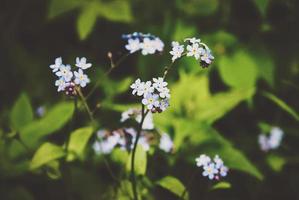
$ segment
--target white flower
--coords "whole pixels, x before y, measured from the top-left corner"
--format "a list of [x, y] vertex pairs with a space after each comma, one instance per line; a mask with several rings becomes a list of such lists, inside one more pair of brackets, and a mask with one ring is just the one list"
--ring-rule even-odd
[[223, 166], [220, 167], [219, 172], [222, 177], [223, 177], [227, 176], [228, 168], [227, 167], [223, 165]]
[[151, 81], [147, 81], [147, 82], [144, 83], [144, 82], [140, 84], [140, 87], [138, 88], [137, 95], [140, 96], [144, 96], [144, 97], [148, 94], [150, 94], [154, 92], [154, 87], [152, 87], [152, 83]]
[[62, 77], [66, 82], [72, 81], [71, 80], [73, 76], [73, 73], [71, 71], [71, 66], [69, 65], [61, 65], [59, 69], [60, 70], [56, 72], [56, 74], [58, 77]]
[[168, 83], [163, 81], [165, 80], [161, 77], [157, 77], [159, 78], [153, 78], [153, 83], [154, 81], [153, 86], [154, 88], [159, 89], [167, 86], [168, 84]]
[[55, 81], [55, 86], [59, 86], [58, 87], [57, 91], [60, 92], [60, 91], [64, 91], [65, 87], [66, 87], [66, 83], [63, 78], [59, 78], [61, 79]]
[[166, 152], [170, 152], [172, 150], [173, 146], [173, 142], [168, 134], [164, 133], [161, 136], [159, 144], [159, 148]]
[[146, 106], [148, 110], [149, 109], [150, 110], [154, 108], [154, 107], [158, 107], [159, 105], [159, 96], [157, 94], [153, 94], [149, 93], [142, 99], [142, 104]]
[[142, 146], [144, 151], [149, 151], [150, 147], [150, 146], [146, 138], [144, 137], [140, 137], [138, 141], [138, 145], [141, 145]]
[[270, 132], [270, 136], [268, 141], [271, 148], [274, 149], [278, 148], [279, 147], [284, 133], [283, 132], [280, 128], [276, 127], [273, 127]]
[[201, 54], [202, 54], [203, 48], [200, 48], [198, 43], [193, 43], [195, 44], [189, 45], [187, 47], [187, 52], [188, 50], [187, 56], [194, 56], [197, 60], [199, 59]]
[[162, 50], [163, 52], [164, 44], [161, 39], [160, 39], [156, 37], [153, 41], [153, 44], [156, 50], [161, 52]]
[[80, 85], [82, 88], [86, 86], [86, 84], [90, 82], [89, 78], [83, 73], [82, 69], [79, 69], [77, 73], [75, 70], [74, 75], [75, 73], [75, 78], [74, 82], [78, 85]]
[[199, 43], [202, 41], [200, 39], [196, 39], [195, 37], [191, 38], [187, 38], [183, 41], [185, 42], [188, 41], [193, 44], [195, 43]]
[[199, 167], [208, 165], [211, 161], [211, 158], [208, 156], [204, 154], [201, 155], [195, 159], [196, 163], [197, 166]]
[[62, 58], [60, 57], [55, 59], [55, 64], [53, 64], [49, 66], [52, 70], [53, 72], [57, 72], [62, 64]]
[[218, 172], [218, 170], [216, 168], [214, 163], [210, 163], [210, 164], [204, 166], [203, 168], [204, 170], [202, 174], [204, 176], [208, 176], [209, 179], [212, 180]]
[[222, 159], [217, 155], [215, 155], [214, 159], [213, 159], [215, 163], [216, 168], [218, 169], [222, 167], [223, 165], [224, 164]]
[[129, 87], [134, 90], [132, 92], [133, 96], [134, 94], [135, 96], [136, 92], [138, 96], [142, 96], [143, 94], [143, 93], [140, 95], [138, 95], [139, 92], [140, 94], [140, 91], [141, 87], [144, 83], [140, 81], [142, 80], [138, 79]]
[[133, 53], [139, 50], [140, 50], [141, 46], [140, 44], [141, 44], [139, 40], [140, 39], [130, 39], [129, 38], [128, 43], [125, 47], [130, 53]]
[[159, 108], [163, 111], [165, 111], [169, 106], [169, 99], [163, 99], [160, 101]]
[[169, 52], [172, 56], [172, 62], [173, 62], [177, 59], [181, 57], [183, 52], [184, 52], [184, 47], [183, 45], [179, 45], [179, 43], [177, 42], [172, 42], [172, 50]]
[[[142, 128], [144, 130], [150, 130], [154, 129], [154, 127], [153, 116], [151, 112], [149, 112], [146, 116], [143, 123]], [[141, 113], [140, 113], [136, 116], [135, 120], [139, 123], [141, 122]]]
[[170, 91], [167, 87], [165, 87], [160, 89], [159, 88], [159, 93], [160, 91], [159, 96], [162, 98], [170, 98], [169, 90]]
[[140, 110], [133, 108], [131, 108], [127, 110], [123, 112], [122, 111], [121, 118], [120, 122], [123, 122], [133, 117], [139, 113], [140, 113]]
[[91, 63], [87, 63], [87, 61], [85, 57], [82, 57], [81, 60], [78, 56], [76, 59], [76, 65], [79, 69], [80, 68], [84, 70], [89, 68], [93, 65]]
[[258, 137], [258, 142], [262, 151], [266, 151], [270, 150], [270, 145], [269, 145], [267, 136], [263, 134], [260, 134]]
[[151, 40], [148, 38], [144, 38], [142, 43], [140, 45], [142, 50], [142, 54], [145, 55], [150, 54], [154, 54], [156, 49], [155, 48], [155, 43]]

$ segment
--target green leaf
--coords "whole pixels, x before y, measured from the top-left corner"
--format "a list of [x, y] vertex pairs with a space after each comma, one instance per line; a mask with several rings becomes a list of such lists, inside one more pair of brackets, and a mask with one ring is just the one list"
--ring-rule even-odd
[[44, 143], [35, 153], [30, 164], [30, 169], [33, 170], [34, 170], [54, 160], [61, 158], [65, 156], [65, 152], [62, 147], [58, 146], [54, 144], [48, 143]]
[[267, 162], [272, 169], [277, 172], [280, 172], [285, 164], [286, 162], [286, 161], [283, 157], [276, 155], [272, 155], [274, 154], [270, 155], [269, 155], [266, 160], [267, 160]]
[[258, 76], [258, 68], [255, 61], [254, 60], [249, 54], [243, 51], [239, 51], [230, 57], [226, 56], [222, 56], [219, 61], [219, 71], [222, 78], [225, 83], [229, 86], [237, 88], [243, 88], [254, 87], [256, 83]]
[[[147, 155], [142, 146], [138, 145], [137, 146], [135, 156], [135, 174], [140, 175], [145, 175], [146, 171], [147, 163]], [[131, 170], [131, 165], [132, 153], [130, 153], [130, 154], [127, 161], [127, 171], [130, 172]]]
[[61, 177], [62, 175], [60, 169], [60, 165], [59, 161], [55, 160], [52, 161], [48, 163], [47, 162], [46, 168], [46, 172], [49, 178], [57, 180], [56, 179], [62, 178]]
[[126, 0], [115, 0], [111, 1], [102, 1], [97, 3], [99, 3], [98, 10], [99, 17], [100, 16], [112, 21], [123, 22], [131, 22], [133, 18], [132, 15], [130, 5], [130, 1]]
[[189, 196], [187, 191], [185, 191], [185, 190], [185, 186], [176, 178], [171, 176], [166, 176], [157, 182], [158, 185], [168, 190], [179, 197], [181, 197], [183, 194], [185, 192], [184, 197], [184, 199], [189, 199], [188, 195]]
[[211, 190], [222, 189], [227, 189], [231, 188], [231, 184], [229, 182], [225, 182], [224, 181], [220, 182], [214, 185], [213, 186], [211, 189]]
[[98, 2], [92, 2], [83, 8], [78, 18], [77, 19], [77, 30], [81, 40], [82, 40], [86, 39], [93, 29], [93, 28], [95, 25], [98, 13], [98, 9], [100, 5], [99, 6]]
[[93, 128], [91, 127], [86, 127], [78, 129], [71, 133], [69, 143], [67, 148], [69, 153], [67, 157], [67, 161], [71, 161], [75, 159], [75, 156], [82, 158], [84, 153], [84, 150], [93, 132]]
[[266, 81], [269, 85], [273, 87], [274, 85], [274, 69], [275, 71], [273, 59], [266, 53], [262, 51], [255, 51], [255, 56], [256, 62], [258, 66], [258, 72], [260, 77]]
[[15, 130], [19, 130], [23, 127], [29, 123], [33, 120], [33, 113], [32, 108], [30, 104], [30, 101], [27, 95], [26, 94], [22, 94], [15, 103], [12, 109], [10, 116], [11, 125]]
[[285, 111], [289, 114], [295, 119], [298, 121], [299, 121], [299, 114], [287, 104], [284, 101], [277, 97], [275, 95], [268, 92], [263, 92], [263, 95], [272, 101]]
[[86, 0], [51, 0], [49, 7], [48, 16], [49, 18], [53, 18], [59, 15], [64, 14], [64, 13], [79, 7], [86, 2], [84, 1]]
[[269, 0], [254, 0], [257, 7], [261, 14], [265, 17], [268, 5]]
[[46, 115], [45, 117], [39, 120], [34, 121], [30, 123], [23, 128], [21, 129], [20, 134], [21, 140], [30, 147], [35, 147], [42, 138], [60, 129], [72, 118], [74, 110], [74, 104], [72, 103], [65, 102], [58, 104], [51, 109]]

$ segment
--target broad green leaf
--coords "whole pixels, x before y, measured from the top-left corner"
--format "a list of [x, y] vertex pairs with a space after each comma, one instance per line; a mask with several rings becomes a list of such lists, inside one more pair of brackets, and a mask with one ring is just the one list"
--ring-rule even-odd
[[83, 8], [78, 18], [77, 19], [77, 29], [80, 39], [83, 40], [90, 34], [93, 29], [93, 28], [95, 25], [98, 13], [98, 7], [101, 6], [97, 3], [99, 2], [92, 2]]
[[64, 14], [64, 13], [79, 7], [86, 2], [84, 1], [86, 0], [51, 0], [49, 6], [48, 16], [49, 18], [53, 18], [59, 15]]
[[272, 154], [272, 155], [267, 156], [267, 162], [272, 169], [277, 172], [280, 172], [285, 164], [286, 162], [286, 161], [283, 157], [276, 155]]
[[53, 179], [57, 179], [61, 178], [62, 175], [60, 169], [60, 165], [59, 161], [55, 160], [52, 161], [48, 163], [47, 162], [46, 168], [46, 172], [49, 178]]
[[269, 0], [254, 0], [256, 5], [258, 9], [262, 15], [263, 16], [265, 17], [266, 13]]
[[93, 132], [93, 128], [91, 127], [86, 127], [78, 129], [71, 133], [70, 138], [67, 149], [68, 149], [68, 153], [67, 160], [70, 161], [74, 160], [76, 156], [80, 158], [82, 158], [84, 153], [84, 150]]
[[112, 21], [123, 22], [131, 22], [133, 18], [132, 15], [130, 5], [130, 1], [126, 0], [114, 0], [110, 1], [101, 1], [97, 3], [99, 3], [98, 10], [98, 15]]
[[125, 165], [127, 161], [129, 156], [128, 152], [123, 150], [119, 148], [117, 148], [113, 150], [111, 154], [111, 160], [113, 160], [113, 161], [118, 163], [123, 164]]
[[59, 159], [65, 156], [65, 152], [62, 147], [58, 146], [54, 144], [48, 143], [44, 143], [35, 153], [31, 161], [30, 165], [30, 169], [33, 170], [37, 169], [53, 160]]
[[189, 199], [188, 195], [189, 196], [187, 191], [185, 191], [185, 186], [176, 178], [171, 176], [167, 176], [158, 181], [157, 182], [158, 185], [168, 190], [179, 197], [182, 197], [183, 193], [185, 193], [184, 195], [184, 199]]
[[[147, 155], [142, 146], [138, 145], [137, 146], [135, 156], [135, 164], [134, 166], [135, 170], [135, 174], [140, 175], [145, 175], [146, 171], [147, 163]], [[131, 170], [131, 165], [132, 153], [130, 153], [130, 154], [127, 161], [127, 170], [130, 174]]]
[[287, 104], [282, 100], [274, 95], [268, 92], [263, 92], [263, 95], [272, 101], [285, 111], [289, 114], [295, 119], [298, 121], [299, 121], [299, 114]]
[[229, 182], [225, 182], [224, 181], [217, 183], [214, 185], [213, 186], [211, 189], [211, 190], [222, 189], [227, 189], [231, 188], [231, 184]]
[[247, 52], [243, 51], [238, 51], [238, 52], [234, 54], [235, 55], [229, 57], [227, 56], [222, 56], [219, 61], [219, 71], [222, 78], [225, 83], [229, 86], [237, 88], [243, 88], [254, 87], [256, 83], [258, 76], [258, 67], [256, 63], [252, 57]]
[[30, 123], [23, 128], [21, 129], [20, 134], [21, 140], [30, 147], [35, 147], [42, 138], [60, 129], [72, 118], [74, 110], [74, 106], [73, 103], [64, 102], [59, 104], [55, 106], [50, 110], [49, 111], [44, 118], [34, 121]]
[[26, 94], [22, 94], [15, 103], [12, 109], [10, 116], [11, 125], [15, 130], [19, 130], [23, 127], [29, 123], [33, 120], [33, 113], [32, 108], [30, 104], [30, 101], [27, 95]]

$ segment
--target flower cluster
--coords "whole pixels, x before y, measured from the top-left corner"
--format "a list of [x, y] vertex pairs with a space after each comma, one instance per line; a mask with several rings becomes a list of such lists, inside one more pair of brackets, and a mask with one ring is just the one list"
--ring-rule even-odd
[[208, 156], [204, 154], [202, 154], [197, 158], [195, 159], [197, 167], [201, 167], [203, 168], [203, 172], [202, 175], [205, 176], [206, 176], [211, 180], [216, 179], [214, 180], [219, 180], [221, 176], [222, 177], [228, 176], [227, 175], [228, 169], [224, 164], [223, 160], [217, 155], [213, 158], [213, 160]]
[[63, 91], [68, 95], [72, 96], [76, 95], [76, 90], [75, 88], [76, 86], [84, 88], [90, 81], [87, 75], [83, 73], [83, 70], [85, 70], [91, 67], [92, 65], [91, 63], [87, 63], [87, 61], [85, 57], [81, 58], [81, 59], [77, 57], [75, 66], [79, 69], [76, 71], [72, 71], [72, 68], [70, 64], [64, 65], [62, 62], [62, 58], [60, 57], [55, 59], [55, 63], [49, 66], [58, 78], [58, 81], [57, 79], [54, 85], [58, 87], [57, 92]]
[[[121, 122], [124, 122], [130, 119], [135, 119], [139, 124], [141, 121], [141, 109], [133, 108], [131, 108], [125, 111], [121, 114]], [[142, 127], [143, 130], [153, 130], [154, 128], [153, 117], [152, 113], [148, 113], [145, 117]]]
[[280, 146], [284, 133], [281, 129], [277, 127], [273, 127], [270, 132], [270, 135], [268, 136], [264, 134], [260, 134], [258, 138], [258, 140], [261, 150], [266, 152], [272, 149], [276, 149]]
[[157, 52], [162, 52], [164, 47], [164, 45], [163, 41], [159, 38], [150, 34], [145, 34], [137, 32], [135, 32], [131, 34], [126, 34], [122, 35], [122, 38], [126, 40], [127, 40], [127, 45], [126, 43], [125, 47], [131, 54], [137, 51], [141, 50], [141, 53], [144, 55], [153, 54]]
[[139, 78], [130, 86], [132, 90], [133, 88], [132, 94], [135, 95], [142, 97], [142, 101], [141, 101], [144, 106], [153, 113], [165, 111], [169, 105], [170, 91], [167, 87], [168, 83], [164, 82], [164, 78], [158, 77], [160, 78], [153, 78], [153, 82], [151, 81], [142, 82]]
[[186, 51], [185, 53], [185, 47], [184, 43], [183, 45], [179, 44], [179, 42], [172, 42], [172, 49], [170, 52], [170, 53], [172, 56], [172, 60], [173, 62], [177, 59], [185, 55], [189, 57], [193, 57], [197, 60], [199, 60], [201, 65], [203, 68], [207, 67], [211, 64], [214, 59], [213, 55], [212, 55], [211, 51], [207, 45], [201, 42], [201, 40], [196, 38], [188, 38], [183, 41], [186, 42], [187, 42]]
[[[130, 151], [133, 149], [133, 145], [135, 141], [137, 136], [137, 131], [133, 128], [123, 128], [110, 132], [106, 130], [99, 130], [97, 133], [97, 138], [93, 145], [93, 148], [96, 154], [110, 154], [113, 150], [113, 149], [118, 147], [122, 150], [126, 151]], [[138, 141], [138, 145], [142, 147], [144, 151], [149, 151], [150, 149], [151, 144], [154, 143], [154, 135], [148, 132], [144, 131], [142, 131]], [[173, 143], [170, 137], [165, 133], [163, 133], [161, 138], [160, 139], [159, 144], [159, 148], [164, 151], [167, 152], [171, 152], [173, 148]]]

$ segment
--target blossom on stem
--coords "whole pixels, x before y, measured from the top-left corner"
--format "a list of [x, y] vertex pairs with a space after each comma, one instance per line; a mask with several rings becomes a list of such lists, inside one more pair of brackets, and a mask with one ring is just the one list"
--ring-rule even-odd
[[76, 71], [74, 72], [75, 78], [74, 82], [78, 85], [80, 85], [83, 89], [86, 85], [86, 84], [90, 82], [89, 77], [88, 79], [87, 74], [86, 76], [80, 68], [77, 73]]
[[184, 46], [179, 44], [178, 42], [172, 42], [172, 50], [169, 52], [172, 56], [172, 62], [173, 62], [177, 59], [181, 57], [183, 52], [184, 52]]
[[53, 64], [49, 66], [52, 70], [52, 72], [57, 72], [60, 68], [60, 67], [62, 64], [62, 59], [63, 58], [59, 57], [55, 59], [55, 64]]
[[173, 142], [168, 134], [164, 133], [161, 136], [159, 144], [159, 148], [164, 151], [167, 152], [171, 152], [171, 151], [173, 148]]
[[89, 68], [93, 65], [91, 63], [87, 63], [87, 59], [84, 57], [81, 58], [81, 60], [78, 56], [76, 59], [76, 65], [79, 69], [80, 68], [84, 70]]
[[270, 131], [270, 135], [268, 136], [264, 134], [260, 134], [258, 137], [258, 142], [260, 146], [261, 150], [266, 152], [273, 149], [277, 149], [280, 146], [284, 133], [280, 128], [276, 127], [272, 127], [272, 129]]

